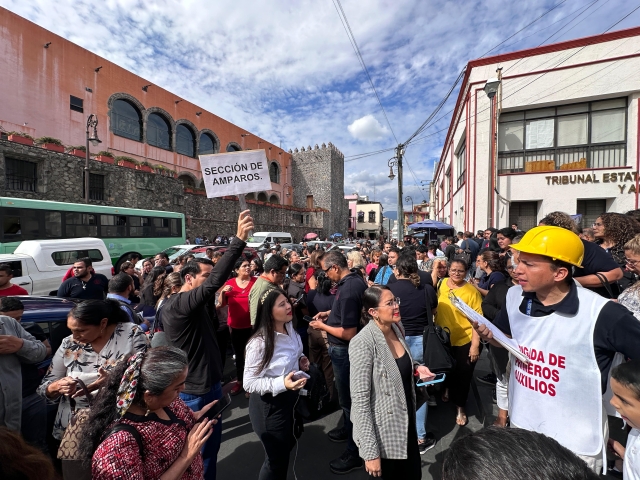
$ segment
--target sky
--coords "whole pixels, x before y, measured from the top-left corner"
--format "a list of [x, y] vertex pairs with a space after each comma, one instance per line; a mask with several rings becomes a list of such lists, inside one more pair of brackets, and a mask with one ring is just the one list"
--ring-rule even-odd
[[[332, 142], [345, 156], [345, 193], [357, 192], [382, 203], [386, 214], [397, 209], [397, 182], [389, 180], [388, 160], [393, 156], [392, 150], [361, 158], [349, 158], [364, 153], [390, 149], [410, 138], [444, 97], [468, 61], [482, 56], [513, 51], [604, 32], [639, 5], [637, 0], [463, 0], [341, 0], [341, 4], [378, 95], [378, 101], [341, 22], [334, 0], [55, 0], [0, 0], [0, 5], [198, 105], [287, 150]], [[424, 132], [425, 137], [406, 148], [403, 197], [411, 196], [414, 205], [429, 197], [421, 185], [431, 180], [434, 163], [439, 159], [451, 114], [458, 93], [456, 89], [435, 121]], [[640, 9], [615, 26], [614, 30], [640, 25]], [[525, 29], [495, 49], [497, 45], [523, 28]], [[407, 210], [412, 201], [404, 201]]]

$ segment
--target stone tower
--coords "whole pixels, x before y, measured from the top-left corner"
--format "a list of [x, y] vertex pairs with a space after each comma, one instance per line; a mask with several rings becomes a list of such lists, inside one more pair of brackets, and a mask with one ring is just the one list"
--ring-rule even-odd
[[308, 147], [297, 148], [288, 152], [292, 154], [292, 182], [294, 186], [294, 205], [298, 207], [317, 207], [329, 210], [330, 214], [325, 222], [324, 231], [329, 235], [338, 232], [346, 235], [348, 220], [348, 211], [347, 204], [344, 198], [344, 155], [330, 142], [327, 146], [323, 143], [321, 147], [316, 144], [314, 148]]

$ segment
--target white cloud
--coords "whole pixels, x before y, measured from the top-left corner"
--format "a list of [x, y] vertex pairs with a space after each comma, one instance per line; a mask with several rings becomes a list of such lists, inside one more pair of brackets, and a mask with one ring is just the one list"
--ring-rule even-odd
[[379, 140], [385, 138], [389, 133], [388, 128], [382, 125], [373, 115], [370, 114], [356, 120], [347, 127], [349, 132], [356, 140]]
[[[396, 141], [385, 121], [383, 126], [374, 117], [383, 119], [381, 110], [330, 1], [182, 0], [0, 0], [3, 6], [170, 91], [254, 133], [286, 148], [333, 142], [346, 156], [395, 146]], [[437, 105], [466, 63], [482, 54], [548, 10], [557, 0], [480, 0], [474, 3], [465, 2], [406, 0], [345, 0], [341, 1], [398, 142], [402, 142], [412, 134]], [[416, 178], [406, 167], [404, 177], [405, 194], [418, 201], [420, 180], [429, 180], [434, 161], [438, 159], [445, 132], [433, 133], [447, 128], [457, 91], [439, 114], [443, 117], [424, 132], [431, 135], [408, 149], [406, 160]], [[376, 176], [376, 196], [387, 209], [396, 209], [395, 183], [387, 180], [389, 152], [345, 163], [345, 189], [373, 196], [372, 180], [355, 178], [364, 171]], [[593, 7], [551, 40], [556, 41], [601, 33], [631, 9], [626, 0], [609, 0], [592, 16]], [[563, 4], [530, 28], [507, 42], [509, 51], [536, 46], [574, 16], [562, 18], [588, 5], [593, 0], [575, 0]], [[636, 24], [640, 16], [640, 10], [615, 27], [619, 30]], [[358, 119], [348, 129], [346, 119]], [[569, 29], [585, 18], [577, 29]]]

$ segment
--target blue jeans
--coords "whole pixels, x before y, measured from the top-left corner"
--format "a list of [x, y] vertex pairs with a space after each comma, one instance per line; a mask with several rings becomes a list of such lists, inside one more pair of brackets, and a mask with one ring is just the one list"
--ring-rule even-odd
[[[417, 336], [406, 336], [405, 340], [410, 350], [411, 355], [414, 361], [421, 363], [423, 363], [423, 338], [422, 334]], [[428, 408], [427, 403], [424, 403], [416, 412], [416, 423], [418, 440], [426, 439], [426, 424]]]
[[347, 346], [339, 346], [330, 344], [328, 350], [332, 362], [335, 381], [335, 388], [337, 389], [339, 404], [343, 411], [344, 427], [347, 434], [347, 450], [357, 455], [358, 449], [352, 437], [353, 425], [350, 419], [351, 400], [350, 389], [350, 364]]
[[[204, 446], [202, 452], [204, 467], [204, 478], [207, 480], [215, 480], [216, 476], [216, 470], [217, 456], [221, 445], [222, 425], [222, 419], [220, 418], [214, 427], [212, 435]], [[180, 397], [192, 411], [197, 412], [209, 403], [222, 397], [222, 387], [220, 381], [212, 386], [210, 391], [203, 395], [195, 395], [184, 393], [180, 393]]]

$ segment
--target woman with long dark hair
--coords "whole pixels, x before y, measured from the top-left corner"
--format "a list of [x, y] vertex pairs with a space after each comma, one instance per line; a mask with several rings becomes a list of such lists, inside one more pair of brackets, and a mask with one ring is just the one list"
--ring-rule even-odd
[[506, 258], [495, 252], [487, 250], [479, 254], [476, 264], [485, 274], [479, 279], [474, 279], [470, 282], [478, 291], [483, 297], [487, 295], [494, 284], [504, 282], [507, 277], [505, 273], [506, 267]]
[[416, 426], [414, 371], [422, 379], [427, 380], [435, 377], [428, 368], [415, 361], [398, 325], [401, 319], [399, 300], [387, 286], [375, 286], [367, 289], [363, 294], [362, 323], [366, 325], [350, 342], [349, 349], [351, 398], [351, 419], [353, 423], [353, 438], [359, 448], [358, 452], [365, 462], [365, 469], [371, 476], [389, 479], [417, 480], [421, 478], [421, 465]]
[[294, 309], [294, 323], [296, 326], [296, 330], [300, 336], [303, 344], [304, 355], [309, 356], [308, 335], [309, 322], [303, 319], [309, 314], [307, 306], [307, 295], [305, 291], [306, 270], [303, 264], [299, 263], [291, 263], [287, 270], [288, 281], [286, 281], [285, 292], [291, 302]]
[[254, 334], [247, 344], [244, 377], [244, 390], [250, 393], [249, 414], [252, 426], [263, 444], [266, 456], [258, 478], [262, 480], [286, 480], [290, 452], [296, 442], [298, 423], [294, 418], [294, 409], [298, 399], [299, 391], [306, 383], [306, 378], [293, 378], [295, 372], [309, 370], [309, 361], [303, 354], [301, 339], [292, 325], [292, 307], [284, 292], [278, 288], [265, 293], [259, 300]]
[[598, 217], [593, 225], [593, 229], [596, 242], [613, 258], [623, 271], [624, 275], [622, 279], [618, 280], [617, 285], [620, 292], [614, 292], [614, 297], [632, 284], [635, 280], [633, 273], [625, 270], [626, 264], [624, 249], [625, 244], [633, 238], [636, 234], [640, 233], [639, 225], [637, 221], [627, 215], [616, 213], [603, 213]]
[[219, 309], [228, 305], [227, 323], [230, 330], [230, 339], [234, 349], [237, 381], [230, 391], [230, 395], [236, 395], [242, 392], [243, 376], [245, 360], [245, 351], [247, 343], [253, 332], [250, 316], [249, 293], [257, 279], [250, 276], [250, 261], [241, 256], [236, 262], [234, 266], [235, 277], [228, 280], [220, 291]]
[[91, 460], [93, 480], [114, 480], [123, 478], [166, 479], [203, 479], [204, 471], [201, 450], [212, 432], [212, 426], [218, 421], [208, 419], [198, 422], [216, 401], [210, 403], [198, 412], [194, 412], [180, 399], [179, 394], [183, 390], [188, 370], [188, 361], [186, 353], [176, 347], [162, 346], [124, 358], [118, 363], [109, 376], [105, 387], [97, 395], [88, 419], [83, 428], [79, 448], [83, 457]]
[[[76, 305], [68, 314], [67, 325], [73, 334], [64, 339], [53, 357], [49, 369], [37, 391], [38, 394], [54, 402], [59, 402], [53, 429], [53, 438], [60, 442], [71, 418], [70, 398], [78, 391], [78, 379], [82, 380], [90, 391], [98, 390], [105, 384], [108, 373], [120, 359], [126, 355], [146, 350], [148, 343], [147, 337], [138, 325], [131, 323], [129, 316], [122, 310], [118, 300], [87, 300]], [[71, 461], [63, 461], [64, 478], [79, 478], [76, 474], [77, 463]], [[88, 401], [83, 395], [75, 399], [77, 409], [88, 407]]]
[[[400, 312], [405, 335], [405, 341], [409, 348], [412, 358], [419, 363], [423, 363], [423, 331], [429, 320], [433, 321], [433, 312], [437, 306], [437, 297], [434, 289], [429, 283], [421, 284], [416, 257], [409, 254], [401, 254], [397, 262], [395, 276], [398, 281], [388, 285], [391, 291], [400, 301]], [[426, 425], [428, 405], [424, 403], [416, 412], [416, 423], [419, 448], [421, 454], [435, 446], [435, 437], [426, 431]]]
[[255, 259], [251, 260], [251, 264], [250, 273], [252, 277], [258, 277], [264, 273], [263, 262], [259, 259], [261, 258], [253, 258]]
[[140, 306], [149, 306], [155, 308], [158, 301], [162, 294], [164, 280], [167, 274], [165, 267], [160, 266], [156, 266], [150, 272], [140, 290]]

